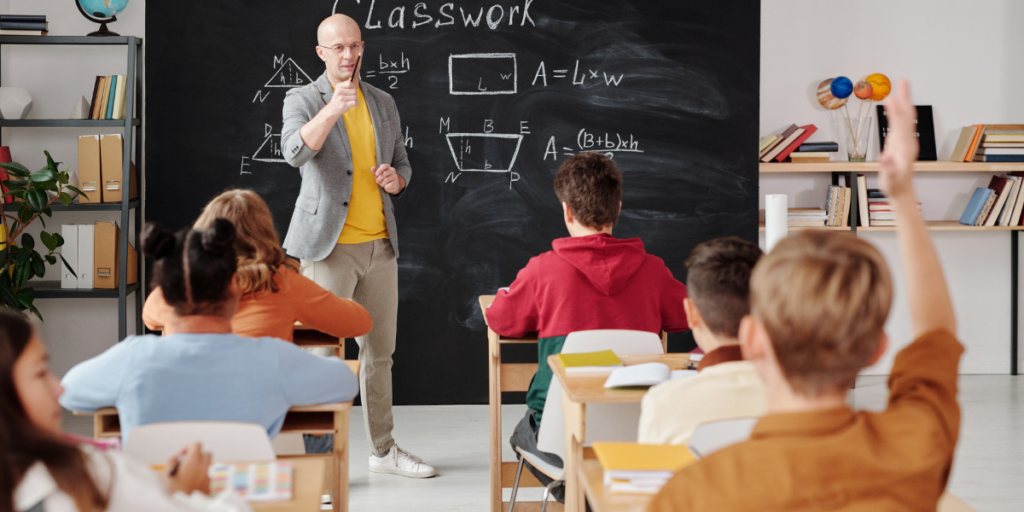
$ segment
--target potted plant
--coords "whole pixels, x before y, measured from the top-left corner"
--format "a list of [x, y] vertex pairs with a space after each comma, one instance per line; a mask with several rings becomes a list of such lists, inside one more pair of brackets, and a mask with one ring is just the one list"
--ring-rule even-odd
[[[60, 234], [41, 231], [39, 238], [46, 250], [45, 256], [36, 250], [36, 240], [24, 230], [38, 219], [45, 229], [45, 222], [42, 216], [52, 217], [51, 205], [57, 201], [66, 206], [72, 203], [73, 197], [67, 191], [86, 197], [77, 187], [69, 185], [69, 175], [67, 171], [60, 171], [48, 151], [44, 151], [47, 161], [47, 166], [33, 173], [19, 163], [0, 163], [0, 167], [8, 173], [9, 179], [2, 181], [7, 190], [0, 202], [0, 217], [2, 221], [0, 232], [0, 305], [20, 312], [29, 311], [42, 319], [40, 312], [34, 305], [35, 290], [25, 286], [32, 277], [44, 277], [47, 264], [56, 265], [58, 256], [70, 272], [76, 274], [61, 254], [53, 252], [64, 244], [64, 240]], [[8, 196], [15, 197], [15, 203], [4, 204]]]

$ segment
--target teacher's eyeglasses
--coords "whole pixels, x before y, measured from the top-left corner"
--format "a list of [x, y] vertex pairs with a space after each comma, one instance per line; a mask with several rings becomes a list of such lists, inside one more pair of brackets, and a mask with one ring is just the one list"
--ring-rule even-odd
[[360, 41], [349, 45], [342, 45], [330, 47], [331, 46], [323, 46], [319, 45], [316, 47], [332, 51], [336, 54], [342, 54], [346, 49], [350, 49], [353, 53], [358, 53], [360, 49], [364, 46], [364, 42]]

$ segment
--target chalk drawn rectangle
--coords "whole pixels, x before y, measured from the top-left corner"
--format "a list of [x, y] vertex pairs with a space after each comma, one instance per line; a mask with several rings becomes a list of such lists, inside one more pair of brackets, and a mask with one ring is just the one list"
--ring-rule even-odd
[[[445, 136], [456, 165], [460, 172], [476, 172], [509, 173], [514, 165], [519, 152], [523, 136], [519, 134], [477, 133], [450, 133]], [[507, 165], [504, 164], [507, 157]]]
[[517, 68], [516, 53], [477, 53], [475, 54], [453, 54], [449, 56], [449, 91], [451, 95], [504, 95], [517, 93]]

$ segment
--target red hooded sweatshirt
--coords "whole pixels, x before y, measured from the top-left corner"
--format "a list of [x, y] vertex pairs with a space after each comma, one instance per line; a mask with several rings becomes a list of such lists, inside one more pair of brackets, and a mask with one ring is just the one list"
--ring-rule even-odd
[[689, 329], [682, 303], [686, 295], [685, 285], [676, 280], [660, 258], [646, 253], [641, 239], [617, 239], [605, 233], [587, 236], [556, 239], [552, 245], [554, 249], [531, 259], [507, 291], [499, 290], [494, 301], [485, 313], [490, 328], [502, 336], [519, 337], [531, 332], [539, 332], [539, 367], [527, 396], [528, 403], [539, 418], [551, 376], [546, 360], [548, 355], [560, 352], [564, 336], [575, 331], [598, 329], [627, 329], [653, 332], [679, 332]]

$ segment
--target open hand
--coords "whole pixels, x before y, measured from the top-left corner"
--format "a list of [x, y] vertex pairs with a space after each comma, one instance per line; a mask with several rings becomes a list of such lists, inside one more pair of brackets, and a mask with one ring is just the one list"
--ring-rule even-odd
[[211, 460], [211, 454], [203, 452], [200, 443], [192, 443], [182, 450], [181, 454], [172, 458], [167, 464], [165, 472], [162, 476], [170, 494], [181, 492], [185, 494], [190, 494], [194, 491], [199, 491], [205, 494], [209, 494], [210, 481], [208, 475], [208, 470]]
[[387, 163], [378, 167], [372, 167], [371, 170], [375, 177], [376, 183], [387, 192], [393, 195], [399, 193], [405, 186], [405, 182], [403, 178], [399, 176], [396, 170]]
[[897, 85], [895, 93], [890, 96], [886, 109], [889, 128], [884, 149], [880, 156], [880, 166], [879, 181], [882, 192], [894, 201], [908, 199], [914, 201], [913, 178], [913, 164], [917, 159], [920, 145], [916, 136], [916, 110], [910, 98], [909, 85], [906, 80], [901, 80]]
[[337, 84], [335, 88], [334, 93], [330, 101], [329, 106], [337, 116], [341, 116], [349, 110], [357, 106], [358, 102], [357, 90], [358, 84], [351, 81], [344, 81]]

